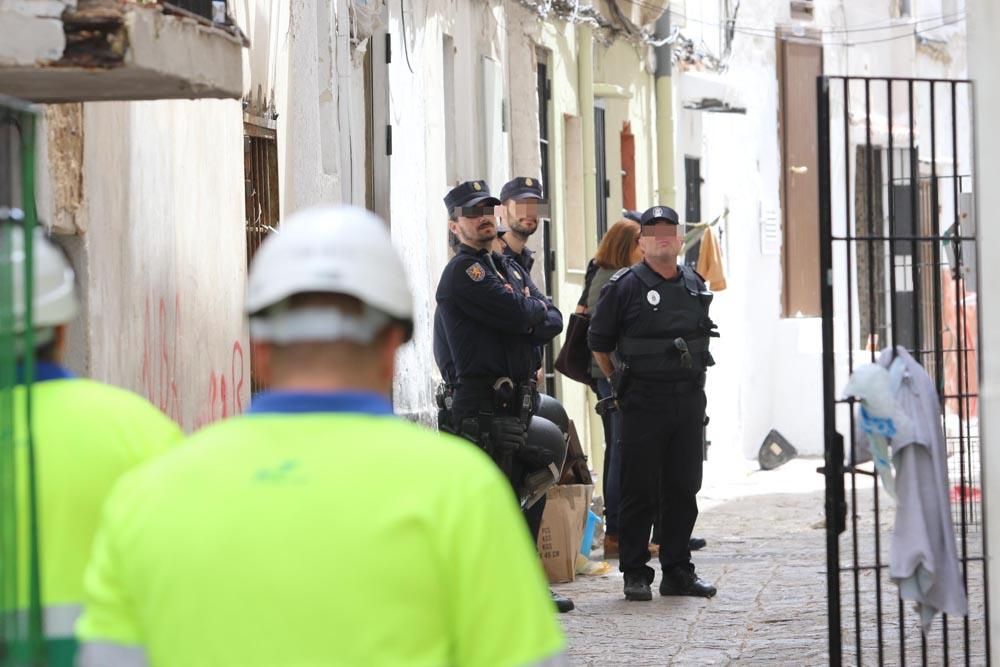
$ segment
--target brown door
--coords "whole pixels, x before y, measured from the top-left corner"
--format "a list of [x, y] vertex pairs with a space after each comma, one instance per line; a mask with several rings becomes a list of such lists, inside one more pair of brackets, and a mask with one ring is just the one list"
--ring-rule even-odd
[[805, 316], [820, 317], [820, 279], [817, 261], [819, 250], [819, 224], [816, 79], [822, 74], [822, 48], [819, 44], [802, 40], [780, 39], [778, 59], [779, 96], [779, 116], [782, 158], [781, 190], [782, 194], [783, 230], [782, 262], [783, 266], [783, 313], [785, 317]]

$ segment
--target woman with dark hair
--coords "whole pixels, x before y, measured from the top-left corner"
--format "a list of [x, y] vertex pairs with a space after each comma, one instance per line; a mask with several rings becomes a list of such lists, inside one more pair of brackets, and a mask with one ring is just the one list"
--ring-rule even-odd
[[[619, 220], [607, 231], [600, 244], [593, 261], [596, 269], [590, 282], [587, 297], [587, 309], [590, 315], [594, 315], [601, 290], [612, 276], [618, 271], [642, 260], [642, 251], [639, 244], [640, 225], [632, 220]], [[619, 441], [621, 430], [621, 417], [618, 411], [602, 414], [606, 443], [603, 476], [606, 530], [604, 549], [604, 558], [618, 558], [618, 516], [620, 492], [621, 458]], [[602, 399], [611, 395], [611, 385], [592, 358], [591, 363], [591, 375], [595, 381], [598, 398]]]

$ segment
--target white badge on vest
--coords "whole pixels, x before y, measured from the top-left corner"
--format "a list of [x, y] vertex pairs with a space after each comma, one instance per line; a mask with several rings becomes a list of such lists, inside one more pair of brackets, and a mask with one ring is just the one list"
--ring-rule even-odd
[[647, 294], [647, 300], [651, 305], [656, 306], [660, 303], [660, 296], [658, 292], [654, 290], [650, 290]]

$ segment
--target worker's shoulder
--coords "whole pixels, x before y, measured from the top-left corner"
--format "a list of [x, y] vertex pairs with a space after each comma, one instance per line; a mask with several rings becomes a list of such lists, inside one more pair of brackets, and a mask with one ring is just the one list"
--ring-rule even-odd
[[66, 401], [62, 407], [69, 408], [74, 407], [83, 413], [89, 415], [98, 420], [112, 419], [119, 422], [123, 420], [144, 420], [170, 421], [166, 415], [144, 397], [132, 391], [117, 386], [86, 378], [73, 378], [42, 383], [36, 386], [47, 390], [51, 389], [53, 394], [59, 396], [73, 396], [72, 402]]

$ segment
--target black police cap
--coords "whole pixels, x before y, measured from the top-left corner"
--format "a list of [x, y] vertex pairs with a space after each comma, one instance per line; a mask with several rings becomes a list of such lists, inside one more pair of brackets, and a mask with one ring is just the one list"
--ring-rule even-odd
[[626, 210], [623, 212], [623, 216], [625, 219], [633, 221], [637, 223], [641, 223], [642, 213], [638, 211], [634, 210]]
[[679, 218], [677, 212], [671, 208], [666, 206], [655, 206], [646, 210], [642, 215], [640, 225], [654, 224], [657, 222], [664, 221], [670, 224], [679, 224]]
[[461, 183], [447, 193], [443, 200], [450, 215], [456, 208], [480, 205], [499, 205], [500, 201], [491, 195], [488, 184], [482, 180], [475, 180]]
[[500, 200], [502, 201], [527, 199], [532, 198], [541, 200], [543, 198], [542, 191], [541, 182], [537, 179], [529, 177], [516, 177], [505, 184], [502, 188], [500, 194]]

